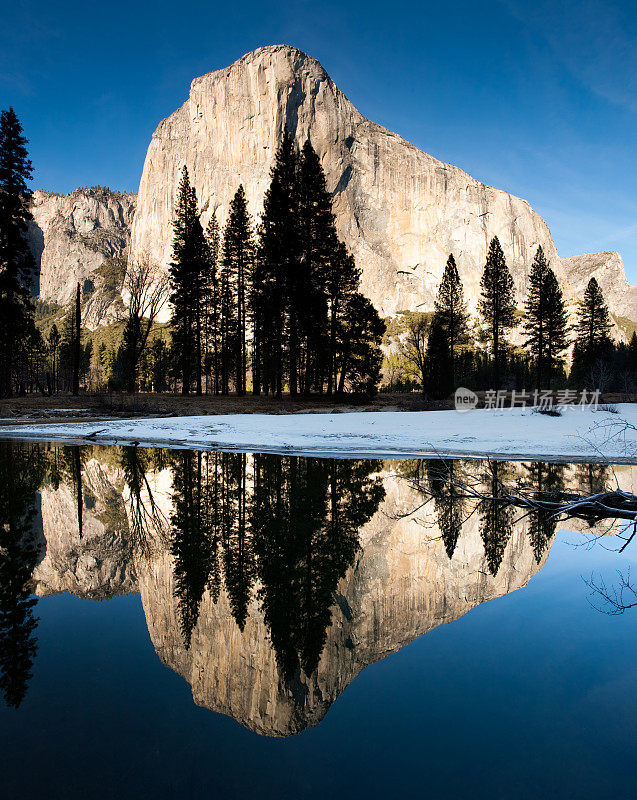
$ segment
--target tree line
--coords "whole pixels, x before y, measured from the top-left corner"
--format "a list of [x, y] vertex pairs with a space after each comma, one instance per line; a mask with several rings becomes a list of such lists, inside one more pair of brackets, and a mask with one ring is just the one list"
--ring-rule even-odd
[[[203, 229], [196, 193], [184, 166], [178, 191], [173, 228], [173, 255], [168, 277], [148, 261], [127, 265], [116, 288], [128, 298], [113, 347], [102, 342], [95, 348], [82, 319], [81, 292], [78, 283], [74, 308], [51, 324], [45, 338], [37, 326], [33, 294], [36, 266], [27, 241], [32, 168], [22, 127], [13, 109], [0, 113], [0, 396], [36, 391], [96, 389], [167, 391], [283, 395], [375, 393], [382, 376], [387, 390], [419, 388], [431, 397], [445, 397], [459, 384], [474, 388], [555, 388], [565, 386], [634, 391], [637, 386], [637, 335], [628, 345], [612, 343], [610, 313], [596, 279], [591, 278], [579, 306], [576, 325], [570, 327], [562, 289], [540, 246], [532, 263], [524, 312], [517, 311], [514, 283], [498, 238], [491, 239], [481, 280], [477, 328], [472, 326], [454, 256], [448, 257], [432, 314], [401, 312], [394, 319], [382, 321], [370, 301], [360, 291], [360, 269], [337, 234], [331, 198], [319, 158], [309, 139], [299, 150], [288, 130], [283, 131], [258, 223], [251, 218], [243, 185], [234, 194], [223, 232], [214, 212]], [[171, 322], [165, 329], [156, 320], [166, 301], [170, 303]], [[510, 331], [521, 326], [523, 347], [514, 347], [509, 340]], [[567, 351], [573, 348], [567, 380]]]
[[[435, 397], [445, 397], [459, 385], [477, 389], [495, 388], [540, 389], [567, 386], [610, 389], [623, 380], [625, 392], [630, 381], [637, 383], [637, 335], [633, 334], [630, 345], [615, 344], [611, 338], [612, 322], [601, 288], [594, 276], [590, 279], [578, 307], [576, 325], [570, 325], [562, 290], [541, 246], [537, 250], [530, 270], [527, 295], [523, 312], [517, 311], [514, 282], [498, 238], [494, 236], [490, 243], [481, 280], [481, 292], [478, 304], [478, 324], [472, 331], [461, 279], [452, 253], [448, 258], [437, 294], [434, 314], [402, 312], [389, 326], [385, 342], [388, 352], [385, 365], [390, 389], [421, 387], [425, 394]], [[516, 327], [522, 327], [523, 347], [514, 347], [506, 337]], [[569, 380], [566, 374], [566, 355], [573, 344]]]
[[170, 455], [173, 465], [173, 509], [170, 519], [170, 545], [174, 560], [174, 584], [185, 648], [190, 647], [205, 592], [215, 604], [224, 587], [237, 628], [244, 630], [252, 604], [262, 611], [283, 679], [291, 680], [302, 670], [308, 675], [316, 670], [331, 622], [334, 597], [338, 582], [350, 567], [359, 548], [358, 529], [373, 516], [384, 496], [384, 488], [377, 474], [381, 462], [277, 456], [266, 454], [208, 453], [185, 451]]
[[[360, 270], [337, 236], [331, 198], [319, 158], [308, 139], [300, 152], [286, 129], [276, 155], [262, 215], [257, 225], [249, 215], [244, 187], [238, 186], [223, 233], [214, 213], [203, 231], [195, 191], [184, 166], [175, 209], [173, 255], [167, 280], [150, 264], [129, 264], [121, 285], [128, 300], [119, 344], [111, 351], [91, 352], [91, 337], [82, 325], [79, 283], [74, 311], [50, 325], [45, 339], [35, 324], [36, 305], [32, 296], [36, 267], [27, 239], [32, 168], [22, 127], [12, 108], [0, 116], [0, 396], [39, 390], [46, 394], [60, 389], [75, 391], [90, 382], [91, 365], [96, 365], [112, 388], [135, 391], [144, 371], [152, 373], [151, 389], [179, 388], [183, 393], [247, 394], [310, 394], [373, 393], [379, 384], [382, 360], [380, 346], [385, 326], [370, 301], [359, 292]], [[171, 317], [169, 341], [154, 335], [157, 315], [166, 300], [170, 301]]]
[[382, 359], [380, 344], [386, 327], [369, 300], [359, 292], [360, 270], [337, 235], [331, 197], [320, 161], [309, 139], [298, 152], [292, 136], [285, 129], [275, 159], [260, 221], [256, 227], [249, 213], [243, 185], [237, 188], [222, 235], [214, 212], [204, 231], [197, 208], [197, 198], [185, 166], [180, 181], [174, 226], [173, 260], [170, 266], [170, 293], [172, 341], [180, 375], [181, 393], [202, 393], [205, 385], [216, 394], [228, 394], [232, 388], [238, 395], [266, 393], [280, 398], [286, 386], [291, 395], [315, 393], [340, 394], [346, 391], [371, 394], [379, 384]]
[[[113, 506], [124, 518], [112, 517], [112, 525], [128, 531], [129, 559], [149, 557], [158, 544], [169, 548], [173, 558], [174, 592], [184, 646], [189, 649], [205, 593], [216, 603], [222, 590], [227, 594], [233, 619], [243, 632], [252, 605], [262, 611], [283, 679], [292, 681], [301, 669], [309, 676], [318, 665], [332, 619], [335, 590], [352, 563], [359, 548], [358, 530], [375, 514], [385, 494], [379, 474], [382, 462], [274, 456], [276, 455], [181, 451], [124, 447], [116, 450], [128, 491], [124, 506]], [[82, 522], [91, 493], [83, 484], [84, 463], [91, 458], [91, 447], [44, 447], [13, 442], [0, 442], [0, 512], [5, 523], [0, 529], [0, 690], [7, 704], [18, 707], [26, 695], [37, 652], [36, 598], [32, 594], [32, 574], [39, 559], [36, 518], [38, 489], [45, 484], [55, 490], [61, 484], [72, 486], [77, 505], [78, 536], [83, 538]], [[149, 474], [169, 467], [172, 473], [172, 510], [165, 517], [156, 505]]]

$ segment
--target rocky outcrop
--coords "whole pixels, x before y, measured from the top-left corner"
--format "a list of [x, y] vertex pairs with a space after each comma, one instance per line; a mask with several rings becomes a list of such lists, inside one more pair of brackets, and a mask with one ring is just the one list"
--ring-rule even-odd
[[92, 457], [82, 468], [82, 517], [80, 526], [77, 487], [67, 474], [57, 486], [44, 486], [41, 490], [41, 523], [45, 545], [43, 556], [33, 573], [34, 591], [41, 596], [65, 592], [92, 599], [106, 599], [116, 595], [135, 591], [136, 584], [126, 512], [123, 498], [121, 474]]
[[362, 269], [362, 289], [384, 316], [401, 309], [431, 309], [448, 253], [455, 255], [469, 301], [475, 307], [486, 252], [491, 236], [499, 236], [513, 274], [519, 298], [525, 297], [528, 272], [537, 247], [541, 244], [562, 282], [567, 298], [577, 298], [577, 290], [558, 255], [546, 222], [523, 200], [481, 183], [453, 165], [440, 162], [393, 133], [363, 117], [336, 86], [316, 60], [292, 47], [282, 45], [259, 48], [228, 67], [194, 79], [185, 105], [161, 122], [152, 138], [144, 165], [132, 233], [131, 258], [147, 255], [165, 265], [171, 257], [171, 223], [182, 165], [187, 166], [201, 206], [204, 226], [214, 210], [223, 223], [232, 196], [240, 183], [244, 185], [253, 217], [259, 217], [277, 144], [286, 124], [299, 144], [309, 137], [320, 156], [333, 197], [339, 232]]
[[33, 220], [29, 227], [29, 241], [39, 269], [39, 295], [41, 299], [64, 305], [73, 299], [77, 282], [83, 285], [108, 259], [124, 256], [130, 240], [130, 232], [135, 206], [135, 195], [114, 191], [101, 187], [79, 189], [67, 195], [38, 191], [34, 192], [31, 208]]
[[637, 287], [630, 286], [626, 278], [622, 256], [617, 252], [607, 252], [584, 254], [561, 259], [562, 267], [567, 276], [575, 298], [578, 299], [582, 297], [590, 278], [595, 277], [613, 314], [632, 320], [637, 320]]

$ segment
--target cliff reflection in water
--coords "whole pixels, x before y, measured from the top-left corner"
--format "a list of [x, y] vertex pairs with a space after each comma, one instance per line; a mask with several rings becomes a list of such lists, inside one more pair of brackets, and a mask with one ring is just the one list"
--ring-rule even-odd
[[[535, 463], [343, 460], [113, 447], [47, 447], [0, 441], [0, 685], [7, 703], [19, 706], [37, 663], [37, 597], [68, 591], [82, 598], [100, 599], [139, 591], [153, 644], [161, 660], [190, 683], [195, 703], [230, 716], [257, 732], [283, 737], [320, 722], [330, 705], [362, 669], [442, 623], [453, 621], [478, 604], [524, 586], [545, 560], [557, 528], [549, 514], [521, 512], [496, 500], [503, 484], [514, 482], [545, 490], [587, 485], [598, 489], [609, 479], [608, 468]], [[489, 498], [469, 498], [457, 489], [459, 473], [487, 491]], [[618, 473], [628, 489], [633, 478], [632, 467], [621, 467]]]

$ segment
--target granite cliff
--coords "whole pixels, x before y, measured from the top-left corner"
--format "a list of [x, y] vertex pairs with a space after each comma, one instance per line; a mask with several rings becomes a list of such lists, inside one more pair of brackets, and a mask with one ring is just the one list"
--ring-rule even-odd
[[[152, 138], [144, 166], [132, 230], [131, 253], [133, 260], [147, 254], [159, 263], [168, 264], [171, 250], [171, 222], [182, 165], [187, 165], [206, 223], [214, 210], [223, 224], [235, 189], [243, 182], [254, 219], [259, 215], [281, 131], [286, 125], [300, 145], [309, 136], [321, 159], [333, 197], [339, 232], [362, 269], [362, 289], [384, 316], [405, 308], [431, 310], [447, 255], [454, 252], [470, 304], [475, 306], [488, 243], [495, 234], [500, 238], [521, 300], [525, 296], [528, 271], [538, 245], [542, 245], [562, 283], [568, 300], [579, 299], [579, 270], [572, 261], [560, 259], [546, 223], [524, 200], [481, 183], [457, 167], [439, 161], [393, 133], [363, 117], [336, 86], [317, 60], [290, 46], [277, 45], [256, 49], [228, 67], [193, 80], [187, 101], [159, 125]], [[599, 254], [618, 283], [627, 281], [615, 255]], [[637, 297], [621, 305], [625, 315], [637, 318]]]
[[77, 282], [84, 284], [85, 280], [91, 279], [107, 259], [124, 256], [129, 244], [131, 227], [135, 206], [135, 196], [101, 187], [80, 188], [66, 196], [38, 190], [34, 192], [31, 208], [33, 219], [29, 228], [29, 241], [39, 269], [39, 298], [64, 305], [73, 300]]
[[[166, 267], [171, 257], [173, 215], [181, 169], [185, 163], [198, 196], [204, 227], [214, 210], [223, 225], [234, 191], [243, 182], [254, 219], [258, 220], [280, 134], [286, 125], [301, 145], [309, 136], [320, 157], [333, 198], [339, 233], [362, 268], [362, 289], [384, 316], [403, 309], [431, 310], [448, 253], [454, 252], [470, 306], [475, 308], [488, 243], [495, 234], [499, 237], [512, 272], [520, 305], [525, 297], [529, 270], [537, 246], [541, 244], [558, 275], [572, 310], [591, 274], [596, 274], [614, 314], [637, 321], [637, 288], [628, 286], [620, 254], [608, 252], [560, 259], [546, 222], [522, 199], [479, 182], [457, 167], [440, 161], [362, 115], [337, 88], [319, 62], [292, 46], [278, 45], [256, 49], [228, 67], [194, 79], [186, 103], [159, 124], [150, 142], [137, 196], [98, 188], [80, 189], [66, 196], [35, 192], [30, 240], [40, 267], [40, 298], [65, 304], [71, 301], [76, 283], [92, 277], [106, 260], [127, 253], [130, 260], [149, 258]], [[113, 318], [102, 309], [92, 320], [93, 325]]]

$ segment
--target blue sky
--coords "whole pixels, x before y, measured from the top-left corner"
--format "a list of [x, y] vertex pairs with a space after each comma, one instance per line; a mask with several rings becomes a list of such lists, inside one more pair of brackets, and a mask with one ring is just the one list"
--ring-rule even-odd
[[120, 2], [96, 3], [0, 0], [0, 109], [12, 105], [24, 124], [35, 169], [34, 187], [63, 192], [94, 183], [136, 192], [148, 142], [157, 123], [185, 101], [193, 77], [229, 64], [248, 51], [265, 44], [289, 43], [316, 57], [359, 110], [440, 159], [457, 164], [478, 179], [525, 198], [547, 220], [562, 256], [609, 249], [622, 252], [630, 282], [637, 283], [637, 172], [635, 140], [637, 117], [637, 5], [634, 1], [463, 0], [447, 2], [269, 2]]

